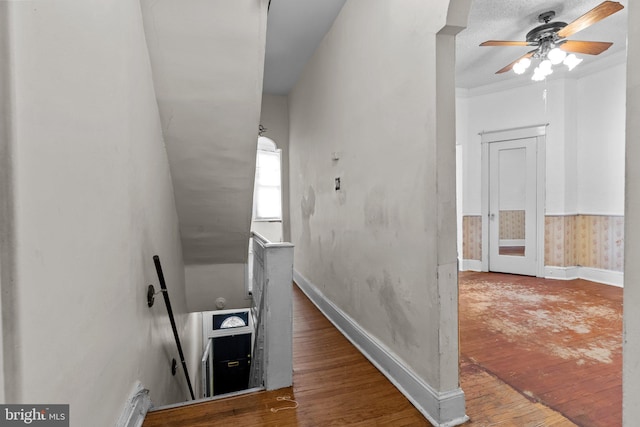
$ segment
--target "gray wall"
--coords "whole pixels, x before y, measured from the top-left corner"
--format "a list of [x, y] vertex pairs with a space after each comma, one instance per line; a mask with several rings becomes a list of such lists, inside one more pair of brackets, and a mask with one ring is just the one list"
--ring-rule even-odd
[[625, 208], [625, 255], [624, 322], [623, 392], [623, 425], [629, 427], [636, 426], [640, 417], [640, 312], [637, 308], [640, 304], [640, 265], [638, 261], [640, 254], [640, 169], [636, 163], [640, 156], [640, 123], [638, 119], [640, 115], [640, 28], [637, 24], [640, 20], [640, 5], [636, 2], [629, 2], [628, 7], [629, 30], [628, 35], [627, 82], [626, 173]]
[[[290, 139], [291, 233], [296, 250], [295, 269], [309, 280], [332, 302], [405, 363], [407, 367], [437, 391], [457, 388], [457, 320], [455, 307], [455, 148], [454, 131], [436, 133], [438, 119], [454, 127], [454, 114], [448, 114], [448, 118], [436, 117], [436, 33], [444, 24], [448, 2], [410, 2], [349, 0], [311, 60], [289, 98]], [[439, 237], [452, 240], [449, 249], [438, 254]], [[452, 37], [443, 41], [443, 55], [451, 57]], [[436, 137], [450, 138], [450, 148], [437, 146]], [[439, 287], [438, 276], [439, 265], [441, 277], [448, 276], [448, 287]], [[334, 191], [334, 180], [340, 176], [342, 189]], [[453, 111], [453, 93], [444, 111]], [[451, 218], [443, 234], [443, 215]], [[438, 199], [437, 187], [449, 200]]]
[[179, 330], [187, 342], [193, 342], [188, 325], [197, 325], [186, 313], [183, 262], [175, 203], [153, 86], [138, 2], [89, 0], [57, 2], [3, 2], [0, 6], [0, 22], [4, 22], [8, 8], [11, 26], [0, 25], [8, 50], [0, 46], [0, 80], [12, 96], [0, 96], [1, 109], [10, 114], [11, 132], [0, 132], [2, 153], [12, 152], [12, 158], [2, 156], [4, 174], [11, 169], [10, 180], [3, 181], [2, 250], [2, 297], [5, 397], [6, 402], [65, 403], [71, 404], [71, 426], [113, 426], [137, 380], [150, 389], [154, 404], [183, 401], [188, 395], [181, 373], [174, 378], [170, 372], [171, 357], [178, 357], [162, 297], [151, 310], [146, 303], [146, 286], [159, 285], [151, 256], [160, 255]]

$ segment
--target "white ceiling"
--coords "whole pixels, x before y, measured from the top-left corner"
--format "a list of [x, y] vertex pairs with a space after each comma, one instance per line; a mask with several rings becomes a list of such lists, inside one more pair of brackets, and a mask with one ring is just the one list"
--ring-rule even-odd
[[[462, 88], [473, 88], [497, 82], [516, 79], [529, 80], [528, 74], [518, 76], [511, 72], [496, 76], [495, 72], [530, 50], [526, 47], [479, 47], [480, 43], [489, 39], [506, 40], [525, 40], [526, 33], [539, 24], [537, 18], [540, 13], [551, 10], [556, 12], [556, 19], [569, 23], [598, 5], [603, 0], [473, 0], [467, 29], [457, 36], [457, 57], [456, 86]], [[264, 93], [287, 95], [295, 84], [306, 63], [330, 27], [346, 0], [272, 0], [268, 21], [265, 67]], [[572, 40], [610, 41], [615, 43], [610, 49], [598, 56], [580, 55], [585, 61], [571, 73], [577, 74], [589, 64], [605, 61], [626, 48], [627, 19], [626, 8], [617, 13], [572, 36]], [[622, 4], [626, 7], [628, 0], [621, 0]]]
[[266, 50], [263, 91], [268, 94], [285, 95], [290, 92], [319, 43], [330, 28], [346, 0], [271, 0], [268, 16]]
[[[527, 32], [539, 24], [537, 18], [540, 13], [551, 10], [557, 12], [554, 21], [563, 21], [569, 23], [600, 4], [603, 0], [473, 0], [467, 28], [457, 36], [456, 62], [456, 87], [472, 88], [509, 79], [530, 80], [530, 72], [519, 76], [512, 72], [496, 75], [497, 71], [532, 49], [531, 47], [480, 47], [479, 44], [487, 40], [509, 40], [524, 41]], [[602, 61], [626, 49], [627, 20], [626, 5], [628, 0], [621, 0], [625, 8], [569, 38], [575, 40], [609, 41], [615, 44], [599, 56], [577, 55], [585, 60], [571, 73], [576, 73], [597, 61]]]

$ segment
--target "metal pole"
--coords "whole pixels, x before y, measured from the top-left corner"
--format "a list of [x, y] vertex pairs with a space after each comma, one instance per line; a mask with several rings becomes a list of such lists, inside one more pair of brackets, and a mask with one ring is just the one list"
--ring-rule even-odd
[[154, 255], [153, 259], [164, 299], [170, 320], [174, 336], [187, 382], [192, 400], [195, 400], [195, 398], [186, 363], [174, 318], [164, 277], [159, 257], [158, 255]]

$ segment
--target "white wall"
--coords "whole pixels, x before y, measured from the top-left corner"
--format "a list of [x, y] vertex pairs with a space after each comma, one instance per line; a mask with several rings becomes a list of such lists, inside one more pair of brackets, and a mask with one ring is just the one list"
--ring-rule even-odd
[[[436, 390], [457, 388], [457, 363], [451, 372], [440, 371], [440, 362], [457, 359], [457, 351], [438, 347], [457, 329], [450, 315], [449, 324], [440, 330], [437, 268], [438, 222], [436, 184], [436, 33], [443, 25], [447, 7], [440, 11], [436, 3], [349, 0], [317, 50], [289, 98], [290, 134], [291, 235], [296, 248], [295, 269], [317, 286], [324, 295], [405, 363], [407, 367]], [[450, 162], [444, 165], [451, 173], [451, 188], [454, 182], [455, 154], [452, 138]], [[341, 177], [342, 190], [334, 191], [335, 177]], [[455, 239], [450, 256], [455, 273]], [[339, 160], [332, 160], [332, 152], [339, 152]], [[454, 191], [452, 187], [449, 195], [455, 205]], [[450, 214], [455, 232], [454, 214]]]
[[[282, 204], [282, 211], [283, 219], [281, 228], [282, 240], [286, 242], [291, 241], [290, 225], [289, 184], [289, 119], [288, 100], [286, 96], [280, 96], [267, 94], [263, 94], [260, 123], [267, 129], [265, 135], [274, 141], [281, 152]], [[270, 239], [276, 236], [273, 224], [255, 223], [252, 224], [252, 231], [256, 231], [275, 242], [280, 241], [279, 239]]]
[[464, 175], [463, 204], [463, 215], [479, 215], [481, 210], [481, 156], [479, 132], [548, 123], [546, 147], [546, 214], [621, 214], [624, 201], [624, 115], [625, 107], [624, 84], [624, 63], [578, 79], [561, 79], [535, 84], [526, 83], [522, 86], [505, 88], [499, 84], [470, 90], [458, 90], [459, 103], [467, 108], [458, 109], [458, 122], [468, 123], [467, 139], [462, 141], [464, 147], [463, 164]]
[[5, 383], [5, 370], [11, 371], [15, 369], [15, 354], [4, 351], [17, 343], [15, 327], [15, 322], [6, 322], [2, 319], [9, 319], [13, 317], [13, 304], [11, 303], [15, 289], [13, 285], [14, 278], [13, 243], [13, 224], [12, 193], [11, 140], [12, 136], [11, 125], [11, 67], [8, 59], [10, 54], [9, 37], [9, 18], [8, 14], [9, 2], [2, 2], [0, 6], [0, 58], [3, 62], [0, 66], [0, 237], [0, 308], [2, 312], [0, 319], [0, 327], [2, 334], [0, 340], [0, 402], [6, 402]]
[[[185, 299], [183, 263], [176, 210], [144, 36], [139, 2], [119, 0], [67, 0], [50, 2], [6, 2], [1, 6], [10, 10], [10, 57], [1, 50], [0, 67], [2, 74], [12, 71], [12, 133], [1, 141], [4, 149], [13, 150], [12, 206], [15, 219], [8, 232], [15, 233], [15, 245], [9, 248], [15, 261], [13, 282], [2, 281], [4, 332], [4, 356], [13, 362], [5, 366], [6, 402], [65, 403], [71, 404], [71, 425], [113, 426], [137, 379], [150, 390], [155, 405], [185, 400], [188, 395], [182, 374], [170, 376], [171, 359], [178, 356], [162, 297], [151, 309], [146, 306], [146, 290], [149, 283], [159, 287], [152, 256], [160, 256], [181, 335], [189, 336]], [[3, 240], [7, 223], [3, 221]], [[2, 98], [4, 108], [9, 100]]]
[[638, 260], [640, 256], [640, 170], [637, 166], [637, 161], [640, 157], [640, 122], [638, 118], [640, 114], [640, 26], [636, 25], [640, 20], [640, 5], [636, 2], [629, 2], [628, 9], [629, 28], [628, 33], [628, 59], [626, 80], [627, 84], [626, 139], [626, 179], [625, 222], [625, 275], [624, 298], [623, 375], [623, 426], [634, 427], [640, 417], [640, 311], [636, 309], [640, 304], [640, 264]]
[[283, 242], [283, 229], [281, 221], [256, 221], [254, 220], [251, 227], [251, 231], [255, 232], [266, 238], [270, 242], [276, 243]]
[[578, 141], [577, 147], [578, 185], [578, 209], [580, 213], [591, 214], [620, 215], [624, 214], [625, 133], [626, 111], [626, 67], [624, 63], [577, 80], [579, 97], [577, 129]]
[[[564, 81], [557, 80], [542, 84], [528, 84], [522, 87], [505, 89], [485, 87], [475, 91], [458, 91], [465, 99], [468, 109], [459, 111], [462, 115], [467, 112], [468, 116], [460, 118], [469, 124], [467, 141], [463, 142], [464, 148], [464, 157], [463, 162], [464, 170], [463, 211], [464, 215], [481, 215], [481, 153], [480, 132], [505, 129], [549, 123], [547, 134], [546, 208], [548, 212], [565, 212], [565, 193], [566, 179], [564, 175], [565, 149], [564, 99], [567, 88]], [[546, 87], [546, 102], [543, 96]]]
[[216, 299], [225, 298], [226, 306], [219, 309], [245, 308], [250, 306], [250, 301], [247, 297], [245, 284], [247, 264], [212, 264], [208, 265], [185, 265], [185, 277], [187, 285], [187, 307], [190, 312], [216, 310]]

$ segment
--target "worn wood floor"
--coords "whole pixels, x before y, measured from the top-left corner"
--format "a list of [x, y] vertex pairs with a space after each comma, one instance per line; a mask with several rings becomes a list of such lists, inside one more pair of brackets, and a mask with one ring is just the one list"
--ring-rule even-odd
[[[367, 426], [431, 426], [424, 418], [392, 384], [348, 342], [298, 289], [294, 286], [294, 386], [288, 389], [257, 393], [180, 408], [149, 413], [143, 427], [194, 426], [339, 426], [344, 425]], [[564, 374], [560, 365], [548, 373], [538, 359], [514, 358], [521, 349], [507, 339], [505, 331], [495, 333], [488, 342], [479, 343], [476, 336], [482, 333], [487, 334], [473, 319], [483, 322], [488, 332], [496, 325], [495, 317], [479, 316], [479, 311], [501, 311], [491, 305], [490, 297], [481, 297], [482, 292], [488, 292], [478, 280], [495, 279], [505, 287], [503, 277], [465, 275], [461, 276], [461, 300], [460, 313], [461, 335], [461, 385], [465, 393], [470, 421], [464, 426], [512, 426], [516, 427], [569, 426], [576, 425], [536, 394], [533, 388], [513, 380], [518, 370], [512, 359], [524, 366], [535, 366], [528, 371], [538, 372], [546, 378]], [[602, 358], [603, 351], [592, 348], [593, 354], [588, 351], [580, 353], [585, 365], [594, 367], [589, 355]], [[575, 322], [576, 335], [584, 339], [584, 330]], [[595, 312], [597, 305], [582, 303], [588, 312]], [[562, 400], [572, 401], [584, 393], [577, 392]], [[620, 425], [619, 421], [608, 424], [585, 424], [573, 417], [581, 425]], [[555, 391], [561, 381], [556, 378], [549, 393]], [[277, 399], [290, 395], [298, 405], [291, 402]], [[614, 317], [605, 304], [604, 313]], [[607, 293], [605, 289], [597, 288], [596, 293]], [[583, 348], [590, 349], [589, 344], [583, 340]], [[555, 405], [560, 410], [566, 409], [566, 405]], [[572, 362], [578, 365], [580, 357]], [[525, 322], [523, 328], [532, 327]], [[524, 293], [530, 299], [537, 298]]]
[[583, 280], [558, 281], [502, 274], [465, 272], [460, 275], [460, 339], [462, 355], [531, 399], [558, 411], [579, 425], [586, 427], [600, 427], [621, 426], [622, 419], [622, 289]]

